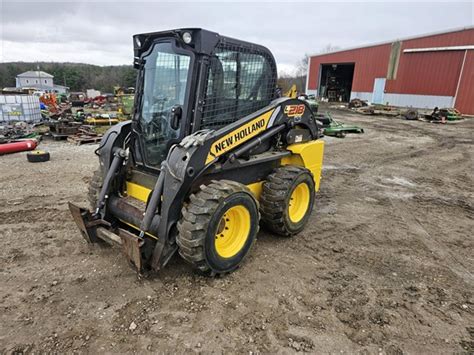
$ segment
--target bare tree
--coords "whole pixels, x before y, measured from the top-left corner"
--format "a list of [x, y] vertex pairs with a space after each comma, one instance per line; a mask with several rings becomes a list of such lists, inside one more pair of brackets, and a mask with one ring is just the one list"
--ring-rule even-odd
[[[279, 82], [280, 87], [282, 87], [284, 91], [288, 90], [291, 86], [295, 84], [299, 93], [305, 92], [306, 88], [306, 83], [307, 77], [310, 58], [309, 54], [305, 53], [304, 55], [296, 65], [296, 69], [293, 75], [286, 72], [281, 72]], [[336, 46], [329, 43], [321, 49], [320, 53], [328, 53], [340, 49], [340, 47]]]
[[293, 82], [297, 87], [297, 91], [301, 93], [306, 91], [306, 81], [309, 63], [310, 58], [308, 54], [306, 52], [303, 57], [299, 62], [297, 65], [296, 74], [296, 75]]
[[339, 46], [335, 46], [330, 43], [329, 43], [325, 45], [320, 51], [321, 54], [326, 53], [328, 53], [336, 51], [340, 49], [340, 47]]
[[[286, 72], [280, 72], [279, 77], [278, 83], [285, 93], [291, 86], [295, 84], [299, 93], [305, 92], [306, 88], [306, 83], [307, 77], [310, 58], [309, 54], [305, 53], [303, 57], [299, 61], [296, 65], [296, 69], [293, 74]], [[327, 44], [319, 53], [326, 53], [334, 51], [340, 48], [331, 44]]]
[[309, 63], [309, 56], [306, 52], [303, 57], [300, 61], [297, 66], [296, 76], [299, 77], [306, 76], [307, 74], [308, 67]]

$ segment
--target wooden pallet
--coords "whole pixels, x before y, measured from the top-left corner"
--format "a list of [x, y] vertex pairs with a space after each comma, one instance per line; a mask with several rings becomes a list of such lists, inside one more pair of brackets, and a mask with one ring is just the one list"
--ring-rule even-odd
[[48, 133], [44, 135], [45, 138], [49, 138], [57, 141], [61, 140], [65, 140], [70, 136], [66, 134], [64, 134]]
[[82, 135], [78, 135], [70, 136], [67, 139], [68, 142], [73, 143], [77, 145], [88, 144], [99, 143], [102, 138], [102, 136], [95, 136], [80, 134]]

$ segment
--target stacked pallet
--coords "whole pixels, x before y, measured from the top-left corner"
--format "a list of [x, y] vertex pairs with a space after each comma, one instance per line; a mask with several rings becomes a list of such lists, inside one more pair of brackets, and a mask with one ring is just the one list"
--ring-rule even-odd
[[67, 138], [67, 141], [78, 145], [95, 143], [99, 143], [102, 138], [102, 134], [97, 134], [94, 130], [92, 126], [84, 125], [80, 127], [79, 127], [78, 131], [76, 134], [72, 135]]

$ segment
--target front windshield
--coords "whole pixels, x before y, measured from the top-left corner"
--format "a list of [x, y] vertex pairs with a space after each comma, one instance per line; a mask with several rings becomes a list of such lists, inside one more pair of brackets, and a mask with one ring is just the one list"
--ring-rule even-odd
[[143, 90], [141, 104], [140, 129], [142, 136], [144, 149], [145, 161], [147, 165], [158, 166], [166, 158], [168, 143], [171, 139], [179, 138], [179, 128], [174, 130], [171, 126], [171, 109], [177, 105], [184, 106], [190, 63], [190, 55], [176, 54], [170, 42], [155, 44], [150, 54], [145, 58]]

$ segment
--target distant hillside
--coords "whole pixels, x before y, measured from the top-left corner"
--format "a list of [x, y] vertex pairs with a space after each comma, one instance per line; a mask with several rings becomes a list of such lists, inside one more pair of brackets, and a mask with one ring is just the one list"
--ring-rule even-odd
[[[54, 83], [59, 85], [69, 86], [71, 91], [84, 91], [87, 89], [96, 89], [106, 93], [113, 93], [114, 86], [122, 86], [124, 87], [135, 86], [136, 75], [136, 71], [131, 65], [113, 66], [98, 66], [89, 64], [75, 63], [65, 63], [43, 62], [36, 63], [20, 62], [13, 62], [9, 63], [0, 63], [0, 90], [5, 87], [15, 87], [15, 76], [26, 71], [36, 70], [39, 65], [41, 70], [46, 72], [54, 76]], [[284, 75], [278, 79], [278, 85], [286, 92], [295, 83], [299, 92], [304, 92], [305, 88], [305, 77]]]
[[105, 92], [113, 92], [113, 86], [122, 86], [126, 87], [135, 85], [136, 71], [132, 66], [122, 65], [124, 66], [100, 66], [78, 63], [64, 63], [42, 62], [37, 63], [17, 62], [0, 63], [0, 89], [6, 87], [15, 87], [15, 75], [31, 70], [37, 70], [38, 65], [42, 71], [44, 71], [54, 76], [54, 83], [58, 85], [64, 85], [70, 87], [70, 91], [82, 91], [93, 88]]

